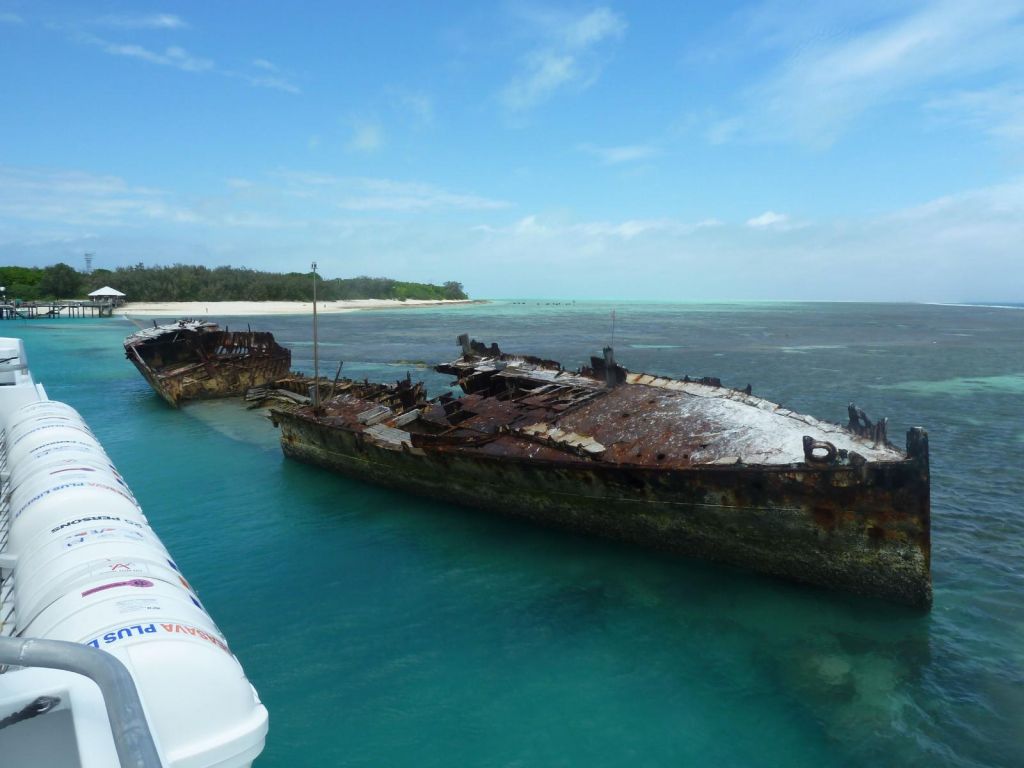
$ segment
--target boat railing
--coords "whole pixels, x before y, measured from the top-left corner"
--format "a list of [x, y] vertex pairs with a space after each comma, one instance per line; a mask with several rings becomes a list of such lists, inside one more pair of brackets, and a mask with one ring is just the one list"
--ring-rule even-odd
[[107, 652], [73, 642], [28, 638], [0, 637], [0, 664], [22, 667], [39, 667], [66, 671], [86, 676], [98, 685], [103, 698], [116, 751], [122, 768], [162, 768], [163, 764], [144, 713], [142, 703], [132, 677], [122, 662]]

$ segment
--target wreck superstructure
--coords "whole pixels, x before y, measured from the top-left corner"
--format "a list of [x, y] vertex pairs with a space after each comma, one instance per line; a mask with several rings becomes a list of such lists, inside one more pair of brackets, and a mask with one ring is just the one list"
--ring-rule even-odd
[[886, 421], [875, 424], [851, 404], [849, 425], [843, 427], [798, 414], [743, 390], [724, 388], [717, 379], [681, 380], [630, 372], [615, 362], [611, 349], [578, 372], [565, 371], [556, 362], [507, 354], [462, 337], [463, 356], [435, 369], [456, 376], [464, 394], [426, 399], [421, 386], [407, 381], [391, 386], [344, 382], [322, 399], [321, 409], [301, 404], [272, 408], [285, 455], [354, 477], [457, 503], [531, 519], [542, 523], [727, 563], [791, 579], [920, 606], [931, 605], [928, 434], [918, 427], [908, 431], [906, 453], [886, 440]]
[[144, 328], [128, 336], [124, 343], [126, 356], [138, 369], [158, 394], [173, 407], [178, 407], [182, 401], [240, 395], [250, 388], [288, 375], [291, 363], [291, 351], [277, 343], [270, 332], [222, 330], [216, 323], [194, 320], [182, 320], [175, 323]]

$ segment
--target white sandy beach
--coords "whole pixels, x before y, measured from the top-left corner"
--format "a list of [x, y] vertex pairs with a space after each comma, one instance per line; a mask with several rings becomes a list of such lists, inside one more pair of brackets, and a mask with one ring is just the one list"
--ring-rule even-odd
[[[286, 301], [233, 301], [225, 302], [130, 302], [116, 309], [117, 314], [132, 316], [189, 318], [200, 318], [214, 316], [306, 315], [312, 313], [312, 302]], [[400, 309], [437, 305], [480, 303], [473, 300], [421, 300], [409, 299], [405, 301], [373, 299], [357, 300], [317, 301], [318, 313], [333, 314], [363, 310]]]

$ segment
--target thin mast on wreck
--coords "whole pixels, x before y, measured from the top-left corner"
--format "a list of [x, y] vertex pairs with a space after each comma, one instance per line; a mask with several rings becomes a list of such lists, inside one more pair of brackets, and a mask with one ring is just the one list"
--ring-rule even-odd
[[314, 260], [312, 264], [313, 295], [313, 346], [314, 380], [312, 398], [314, 413], [319, 415], [320, 408], [319, 375], [318, 334], [317, 293], [316, 294], [317, 272], [317, 264]]

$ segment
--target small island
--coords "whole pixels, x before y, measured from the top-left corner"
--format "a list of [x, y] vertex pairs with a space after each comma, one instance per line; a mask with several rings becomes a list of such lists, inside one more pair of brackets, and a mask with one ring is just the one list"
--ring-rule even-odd
[[226, 266], [211, 268], [199, 265], [146, 266], [141, 263], [134, 266], [79, 272], [64, 262], [45, 267], [0, 266], [0, 283], [4, 288], [4, 300], [13, 306], [43, 301], [83, 297], [110, 285], [126, 296], [127, 302], [119, 310], [125, 313], [158, 316], [297, 314], [309, 311], [315, 282], [318, 308], [330, 313], [369, 309], [470, 301], [460, 281], [449, 281], [439, 284], [404, 281], [382, 277], [326, 278], [312, 272], [278, 273]]

